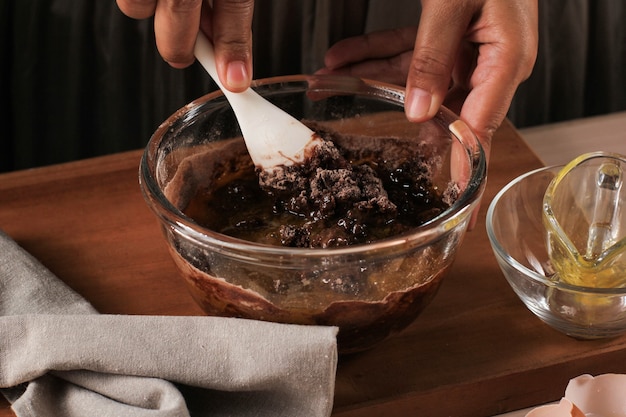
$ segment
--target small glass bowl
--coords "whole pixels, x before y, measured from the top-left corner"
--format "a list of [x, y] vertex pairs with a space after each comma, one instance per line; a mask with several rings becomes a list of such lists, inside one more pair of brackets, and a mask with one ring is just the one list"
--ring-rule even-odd
[[[299, 119], [330, 124], [338, 131], [349, 136], [356, 150], [373, 140], [391, 138], [380, 150], [384, 158], [393, 159], [420, 143], [432, 164], [432, 177], [434, 185], [443, 189], [452, 185], [458, 188], [458, 197], [450, 207], [410, 232], [370, 243], [330, 249], [310, 249], [273, 246], [238, 239], [204, 228], [184, 213], [185, 203], [169, 190], [176, 184], [191, 193], [202, 192], [206, 182], [217, 169], [227, 173], [248, 157], [232, 110], [220, 91], [208, 94], [176, 112], [157, 129], [146, 148], [140, 165], [140, 185], [147, 203], [159, 220], [173, 258], [195, 299], [207, 314], [288, 323], [339, 326], [338, 344], [340, 353], [354, 352], [368, 348], [411, 323], [435, 295], [443, 277], [451, 265], [484, 188], [486, 171], [485, 156], [475, 135], [451, 112], [444, 107], [432, 121], [421, 124], [409, 123], [404, 115], [403, 104], [404, 94], [401, 88], [350, 77], [322, 76], [289, 76], [256, 81], [253, 86], [257, 92]], [[216, 154], [211, 163], [193, 161], [208, 150]]]
[[568, 284], [557, 279], [550, 258], [547, 245], [547, 233], [543, 220], [543, 203], [545, 193], [550, 183], [564, 166], [556, 166], [543, 168], [527, 173], [513, 180], [498, 193], [489, 206], [486, 221], [487, 232], [493, 251], [506, 279], [527, 308], [544, 322], [555, 329], [575, 338], [584, 339], [594, 339], [618, 336], [626, 331], [626, 288], [594, 288]]

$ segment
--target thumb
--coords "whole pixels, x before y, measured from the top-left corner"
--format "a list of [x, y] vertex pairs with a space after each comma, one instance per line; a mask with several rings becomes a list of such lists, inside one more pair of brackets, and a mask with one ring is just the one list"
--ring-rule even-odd
[[252, 24], [254, 5], [254, 0], [242, 0], [238, 1], [226, 0], [212, 0], [211, 35], [215, 50], [216, 64], [220, 80], [227, 89], [234, 92], [241, 92], [249, 87], [252, 79]]
[[451, 77], [460, 44], [471, 19], [472, 13], [460, 10], [457, 2], [428, 1], [424, 0], [413, 55], [408, 74], [405, 99], [405, 112], [408, 119], [414, 122], [422, 122], [431, 118], [435, 115], [443, 102], [451, 82]]

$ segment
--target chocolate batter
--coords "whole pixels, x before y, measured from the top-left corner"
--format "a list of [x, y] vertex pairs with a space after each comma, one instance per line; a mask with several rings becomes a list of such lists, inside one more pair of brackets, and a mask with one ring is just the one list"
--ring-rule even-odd
[[[316, 150], [307, 164], [284, 167], [273, 172], [257, 172], [240, 137], [173, 152], [164, 163], [177, 166], [176, 172], [164, 190], [168, 200], [196, 222], [212, 230], [238, 238], [265, 244], [304, 248], [325, 248], [367, 243], [397, 235], [417, 227], [448, 208], [458, 198], [458, 187], [452, 182], [443, 190], [433, 184], [433, 172], [445, 171], [435, 143], [414, 142], [405, 138], [338, 135], [327, 127], [313, 126], [322, 137], [331, 141]], [[189, 284], [193, 295], [208, 314], [239, 317], [280, 322], [339, 326], [339, 349], [342, 353], [358, 351], [369, 347], [410, 323], [434, 295], [451, 262], [460, 235], [449, 233], [424, 247], [408, 251], [401, 256], [384, 256], [371, 262], [319, 266], [309, 269], [278, 268], [272, 263], [242, 262], [204, 248], [192, 240], [177, 237], [170, 247], [173, 257]]]
[[415, 158], [395, 161], [380, 159], [380, 151], [371, 149], [355, 151], [340, 146], [341, 140], [331, 131], [318, 131], [324, 140], [303, 163], [279, 167], [271, 171], [261, 170], [254, 171], [250, 165], [240, 170], [237, 177], [219, 187], [197, 194], [184, 211], [202, 225], [225, 234], [247, 240], [290, 247], [326, 248], [366, 243], [396, 235], [418, 226], [445, 210], [450, 204], [450, 196], [444, 197], [443, 190], [434, 189], [430, 179], [430, 168], [426, 161], [416, 162]]

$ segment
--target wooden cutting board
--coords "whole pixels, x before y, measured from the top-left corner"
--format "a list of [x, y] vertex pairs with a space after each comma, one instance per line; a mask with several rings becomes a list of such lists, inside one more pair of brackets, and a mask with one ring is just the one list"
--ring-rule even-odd
[[[466, 236], [453, 268], [433, 302], [408, 329], [369, 351], [340, 358], [337, 374], [334, 416], [338, 417], [397, 416], [489, 416], [558, 399], [563, 393], [569, 379], [583, 373], [626, 372], [626, 338], [598, 341], [577, 341], [554, 331], [542, 323], [525, 308], [509, 287], [498, 267], [486, 236], [484, 219], [487, 207], [496, 192], [516, 176], [541, 166], [540, 161], [525, 144], [511, 124], [506, 121], [494, 136], [488, 180], [478, 223]], [[130, 314], [201, 315], [177, 274], [153, 215], [144, 203], [138, 184], [138, 168], [141, 150], [92, 159], [0, 175], [0, 227], [64, 281], [92, 303], [101, 313]], [[1, 400], [0, 417], [13, 416], [7, 401]]]

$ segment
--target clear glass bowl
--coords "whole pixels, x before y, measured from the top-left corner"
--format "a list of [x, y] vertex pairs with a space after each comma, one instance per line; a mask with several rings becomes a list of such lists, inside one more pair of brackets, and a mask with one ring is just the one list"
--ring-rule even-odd
[[626, 222], [624, 222], [623, 208], [626, 203], [626, 187], [622, 186], [626, 158], [621, 155], [603, 152], [594, 152], [581, 155], [566, 165], [553, 180], [546, 191], [543, 204], [544, 224], [548, 232], [548, 248], [553, 267], [562, 280], [574, 285], [583, 285], [591, 287], [626, 287]]
[[[484, 188], [486, 171], [485, 156], [475, 135], [451, 112], [443, 107], [436, 118], [424, 124], [409, 123], [403, 115], [403, 89], [349, 77], [321, 76], [289, 76], [256, 81], [254, 87], [256, 91], [297, 118], [327, 124], [348, 137], [353, 149], [365, 148], [379, 140], [386, 140], [376, 148], [380, 157], [392, 161], [417, 146], [431, 165], [433, 184], [440, 189], [456, 188], [459, 196], [450, 207], [410, 232], [370, 243], [330, 249], [310, 249], [273, 246], [237, 239], [205, 228], [184, 213], [187, 202], [183, 196], [205, 191], [217, 172], [226, 176], [248, 159], [234, 115], [221, 92], [208, 94], [177, 111], [157, 129], [146, 148], [140, 165], [140, 185], [148, 205], [158, 217], [172, 256], [194, 297], [207, 314], [289, 323], [339, 326], [338, 345], [341, 353], [363, 350], [410, 324], [433, 298], [446, 272], [451, 265]], [[210, 160], [200, 159], [211, 154]]]
[[543, 222], [543, 203], [546, 190], [551, 182], [563, 167], [558, 166], [539, 169], [518, 177], [502, 189], [491, 202], [487, 213], [486, 226], [489, 239], [499, 265], [512, 288], [530, 311], [551, 327], [573, 337], [583, 339], [593, 339], [617, 336], [626, 331], [626, 288], [595, 288], [573, 285], [558, 280], [550, 259], [547, 246], [547, 232]]

